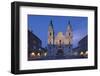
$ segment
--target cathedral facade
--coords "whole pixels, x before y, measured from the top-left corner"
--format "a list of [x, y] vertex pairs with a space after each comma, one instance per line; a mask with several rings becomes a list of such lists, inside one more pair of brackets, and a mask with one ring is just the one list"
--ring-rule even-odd
[[62, 56], [66, 55], [64, 56], [69, 55], [70, 55], [72, 51], [72, 42], [73, 38], [72, 27], [70, 23], [70, 20], [68, 23], [66, 29], [65, 27], [66, 32], [65, 33], [61, 32], [58, 32], [58, 34], [56, 36], [55, 33], [52, 21], [51, 21], [48, 28], [48, 46], [47, 44], [48, 55], [53, 56], [60, 55], [64, 55]]

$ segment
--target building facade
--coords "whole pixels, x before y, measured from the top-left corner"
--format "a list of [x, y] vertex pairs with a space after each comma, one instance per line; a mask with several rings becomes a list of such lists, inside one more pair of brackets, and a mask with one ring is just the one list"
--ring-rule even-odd
[[85, 37], [81, 39], [78, 43], [79, 48], [79, 52], [81, 56], [86, 57], [88, 56], [88, 36], [85, 36]]
[[[67, 26], [65, 30], [66, 30], [65, 34], [62, 32], [58, 32], [58, 33], [55, 37], [55, 33], [52, 21], [51, 21], [49, 25], [48, 32], [48, 49], [49, 55], [54, 55], [52, 56], [57, 55], [67, 55], [71, 54], [72, 48], [72, 42], [73, 38], [72, 27], [70, 23], [70, 21], [69, 21]], [[60, 28], [59, 27], [59, 29], [60, 29]]]
[[81, 39], [78, 43], [78, 47], [74, 48], [73, 49], [73, 54], [79, 57], [87, 57], [88, 55], [88, 35], [87, 35]]
[[33, 49], [39, 49], [37, 48], [41, 47], [42, 43], [40, 39], [35, 35], [31, 32], [33, 31], [28, 30], [28, 49], [30, 53]]
[[33, 31], [28, 30], [28, 60], [32, 60], [39, 59], [46, 57], [47, 53], [47, 50], [46, 49], [42, 47], [42, 41], [33, 33], [31, 32]]
[[88, 50], [88, 36], [86, 36], [83, 38], [78, 42], [79, 50], [85, 52]]

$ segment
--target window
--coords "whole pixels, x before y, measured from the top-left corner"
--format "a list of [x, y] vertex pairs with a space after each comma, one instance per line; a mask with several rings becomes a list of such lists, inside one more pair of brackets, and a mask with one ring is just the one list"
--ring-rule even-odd
[[69, 35], [70, 37], [70, 32]]
[[51, 33], [50, 31], [50, 35], [51, 37]]

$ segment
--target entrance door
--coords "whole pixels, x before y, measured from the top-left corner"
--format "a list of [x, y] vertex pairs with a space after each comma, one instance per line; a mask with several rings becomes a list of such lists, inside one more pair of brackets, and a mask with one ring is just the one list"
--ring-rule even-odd
[[62, 48], [60, 48], [57, 50], [57, 54], [55, 55], [64, 55], [64, 52]]

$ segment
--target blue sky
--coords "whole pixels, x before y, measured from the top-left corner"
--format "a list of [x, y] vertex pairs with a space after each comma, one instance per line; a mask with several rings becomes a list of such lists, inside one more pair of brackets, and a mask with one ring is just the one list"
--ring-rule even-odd
[[86, 17], [72, 16], [57, 16], [43, 15], [28, 15], [28, 27], [36, 36], [40, 38], [42, 42], [42, 46], [45, 47], [47, 45], [48, 35], [48, 27], [50, 23], [51, 19], [52, 21], [55, 33], [56, 36], [58, 32], [63, 32], [64, 35], [65, 33], [67, 28], [68, 22], [69, 21], [70, 21], [73, 31], [73, 47], [76, 47], [79, 40], [83, 38], [83, 37], [87, 35], [88, 30], [87, 26], [88, 28], [88, 18]]

